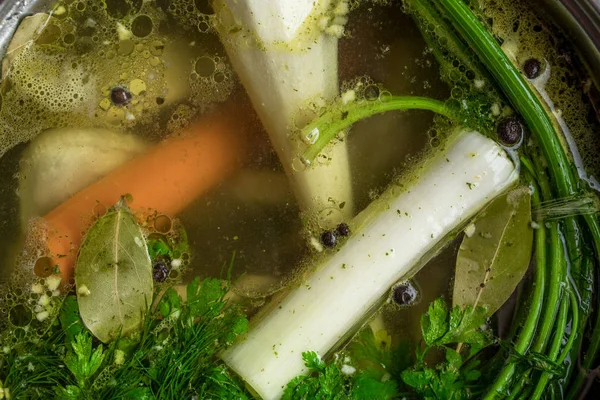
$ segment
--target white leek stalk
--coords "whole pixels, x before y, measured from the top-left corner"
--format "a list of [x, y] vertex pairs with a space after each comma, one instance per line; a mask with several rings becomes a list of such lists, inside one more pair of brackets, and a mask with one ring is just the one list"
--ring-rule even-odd
[[414, 173], [414, 178], [401, 188], [396, 186], [388, 189], [379, 200], [368, 206], [350, 225], [355, 230], [343, 247], [331, 253], [304, 281], [251, 328], [246, 339], [235, 345], [223, 354], [223, 359], [235, 371], [264, 399], [279, 399], [288, 380], [307, 372], [301, 356], [303, 351], [315, 351], [322, 356], [326, 354], [361, 322], [396, 281], [409, 278], [439, 246], [448, 234], [458, 229], [495, 197], [516, 181], [518, 177], [515, 167], [504, 151], [493, 141], [476, 132], [457, 132]]
[[326, 162], [306, 170], [297, 157], [303, 145], [297, 132], [315, 116], [308, 109], [325, 105], [338, 95], [337, 51], [338, 37], [342, 34], [348, 8], [346, 1], [324, 0], [216, 0], [213, 5], [216, 15], [216, 25], [233, 66], [240, 77], [290, 179], [297, 199], [304, 211], [313, 212], [345, 202], [342, 212], [347, 220], [353, 216], [350, 176], [346, 146], [342, 143], [332, 149]]

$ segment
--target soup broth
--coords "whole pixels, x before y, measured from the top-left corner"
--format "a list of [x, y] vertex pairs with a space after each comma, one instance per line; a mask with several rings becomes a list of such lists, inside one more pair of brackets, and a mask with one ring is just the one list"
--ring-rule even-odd
[[[46, 11], [23, 19], [3, 59], [0, 112], [0, 279], [1, 342], [7, 356], [25, 343], [41, 341], [56, 325], [61, 308], [77, 295], [82, 315], [86, 313], [81, 299], [94, 293], [73, 274], [66, 279], [61, 259], [82, 258], [91, 245], [92, 231], [116, 214], [116, 234], [104, 240], [117, 246], [123, 215], [134, 215], [132, 224], [149, 255], [136, 264], [149, 266], [154, 281], [147, 310], [161, 309], [155, 297], [173, 285], [182, 295], [192, 280], [222, 279], [230, 305], [251, 319], [249, 339], [309, 281], [358, 237], [368, 235], [380, 212], [397, 197], [411, 193], [427, 175], [428, 160], [453, 147], [455, 130], [494, 126], [482, 133], [498, 141], [494, 127], [517, 115], [524, 133], [517, 145], [503, 143], [498, 150], [519, 165], [518, 157], [540, 154], [537, 138], [503, 90], [497, 90], [491, 73], [480, 76], [454, 56], [450, 38], [431, 44], [445, 26], [422, 23], [416, 2], [334, 1], [327, 10], [326, 28], [337, 43], [335, 96], [299, 101], [286, 129], [296, 156], [288, 161], [272, 130], [278, 109], [264, 111], [233, 49], [256, 51], [267, 59], [272, 47], [253, 48], [258, 33], [249, 31], [241, 48], [223, 33], [228, 16], [208, 0], [62, 0]], [[483, 0], [476, 5], [477, 15], [518, 69], [533, 59], [530, 83], [544, 103], [579, 178], [577, 196], [553, 199], [529, 209], [523, 238], [534, 238], [542, 224], [550, 231], [560, 220], [561, 239], [568, 248], [568, 218], [595, 217], [600, 166], [598, 158], [598, 114], [589, 98], [598, 90], [567, 38], [535, 4]], [[389, 399], [404, 393], [423, 398], [424, 392], [382, 362], [385, 357], [363, 360], [355, 349], [373, 338], [373, 353], [398, 348], [413, 370], [425, 367], [410, 363], [415, 345], [425, 340], [424, 315], [433, 316], [431, 304], [441, 297], [451, 306], [456, 289], [455, 270], [472, 236], [492, 235], [478, 225], [488, 209], [474, 220], [469, 212], [443, 234], [413, 266], [382, 290], [382, 297], [321, 355], [348, 379], [380, 362], [380, 384], [399, 381]], [[341, 131], [312, 164], [296, 166], [304, 151], [320, 139], [301, 138], [305, 126], [339, 107], [342, 120], [353, 113], [352, 104], [389, 103], [394, 95], [441, 99], [448, 114], [459, 115], [461, 124], [431, 112], [431, 108], [373, 113]], [[503, 301], [485, 320], [497, 349], [517, 342], [526, 299], [533, 291], [539, 248], [532, 239], [521, 274]], [[299, 183], [304, 170], [314, 167], [333, 172], [340, 147], [346, 154], [351, 198], [309, 196], [314, 205], [308, 206]], [[195, 143], [174, 154], [155, 150], [200, 133], [225, 131], [205, 141], [216, 145], [198, 155], [199, 175], [206, 176], [206, 183], [191, 196], [176, 178], [162, 174], [175, 164], [182, 176], [194, 175], [194, 167], [184, 163], [195, 155]], [[148, 196], [185, 204], [173, 212], [148, 204], [114, 177], [145, 157], [151, 169], [134, 177]], [[508, 187], [530, 188], [535, 200], [538, 174], [550, 164], [532, 157], [532, 168], [525, 159], [516, 170], [521, 177]], [[90, 198], [85, 191], [104, 182], [119, 188], [125, 207]], [[49, 222], [58, 210], [82, 227], [76, 237], [54, 232]], [[226, 357], [218, 351], [241, 381], [239, 390], [269, 398]], [[108, 366], [87, 378], [89, 387], [110, 387]], [[449, 360], [444, 346], [428, 353], [424, 360], [432, 366]], [[471, 101], [478, 102], [481, 125], [469, 125]], [[67, 242], [68, 254], [55, 253], [47, 246], [53, 240]], [[477, 347], [464, 337], [450, 342], [458, 355], [463, 345]], [[593, 248], [582, 251], [591, 269], [598, 265]], [[591, 294], [597, 279], [592, 273], [585, 302], [596, 301]], [[580, 282], [567, 259], [562, 256], [569, 279]], [[462, 389], [475, 399], [484, 395], [485, 388]], [[500, 238], [497, 247], [513, 246], [520, 238]], [[594, 229], [581, 227], [576, 236], [581, 243]], [[94, 336], [94, 348], [105, 340], [82, 318]], [[533, 365], [530, 376], [557, 370]], [[299, 91], [283, 77], [272, 84]], [[536, 212], [559, 213], [557, 218], [538, 219]], [[565, 388], [552, 381], [553, 399]], [[310, 54], [311, 48], [291, 49], [292, 54]], [[465, 199], [477, 183], [465, 182]], [[227, 31], [234, 37], [242, 28], [235, 24]], [[501, 232], [510, 231], [515, 211]], [[12, 378], [2, 371], [0, 387]], [[593, 339], [578, 340], [579, 346], [589, 346]], [[414, 218], [400, 209], [397, 218]], [[9, 365], [9, 356], [0, 362], [0, 370]], [[551, 366], [563, 367], [554, 354]], [[465, 313], [477, 314], [477, 300], [472, 308]], [[449, 63], [440, 66], [440, 51]], [[87, 202], [72, 202], [82, 193]], [[487, 275], [476, 299], [489, 282]], [[255, 79], [264, 79], [258, 66]], [[563, 319], [573, 322], [573, 313]]]

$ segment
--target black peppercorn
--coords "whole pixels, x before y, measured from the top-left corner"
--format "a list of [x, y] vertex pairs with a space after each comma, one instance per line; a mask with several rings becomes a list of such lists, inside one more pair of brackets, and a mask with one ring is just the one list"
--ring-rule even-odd
[[409, 282], [403, 282], [393, 287], [392, 292], [392, 299], [396, 304], [404, 306], [409, 305], [413, 303], [417, 300], [418, 296], [418, 292], [416, 288]]
[[542, 70], [542, 66], [539, 60], [538, 60], [534, 58], [529, 58], [531, 59], [526, 60], [524, 64], [523, 65], [523, 69], [525, 74], [527, 78], [532, 79], [536, 78], [541, 74]]
[[329, 248], [333, 248], [337, 243], [337, 238], [335, 232], [330, 230], [325, 230], [321, 235], [321, 242], [325, 247]]
[[350, 230], [348, 225], [345, 223], [340, 223], [337, 227], [336, 229], [336, 233], [340, 236], [345, 237], [349, 235], [350, 234]]
[[126, 105], [131, 101], [132, 97], [131, 93], [128, 92], [128, 91], [121, 87], [118, 86], [111, 89], [110, 96], [112, 103], [118, 106], [122, 106]]
[[498, 125], [497, 128], [497, 136], [504, 144], [509, 145], [514, 145], [518, 143], [521, 139], [524, 133], [524, 128], [522, 122], [518, 119], [514, 117], [504, 118]]
[[162, 262], [156, 262], [153, 267], [153, 279], [157, 282], [163, 282], [167, 279], [169, 271], [166, 263]]

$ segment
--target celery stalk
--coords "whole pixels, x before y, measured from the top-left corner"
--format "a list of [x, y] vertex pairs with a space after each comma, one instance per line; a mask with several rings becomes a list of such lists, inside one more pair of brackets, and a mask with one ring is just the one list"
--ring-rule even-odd
[[495, 197], [517, 181], [518, 174], [513, 163], [504, 151], [493, 141], [476, 132], [462, 130], [454, 134], [412, 173], [413, 178], [390, 188], [351, 222], [352, 235], [342, 247], [329, 253], [300, 285], [294, 289], [279, 303], [271, 304], [270, 312], [253, 324], [246, 338], [221, 355], [228, 365], [235, 371], [264, 399], [279, 399], [288, 380], [307, 372], [301, 357], [303, 351], [316, 351], [321, 357], [328, 353], [357, 327], [379, 303], [396, 281], [409, 278], [447, 241], [443, 240], [463, 225]]
[[296, 196], [304, 212], [313, 212], [345, 202], [342, 212], [347, 220], [353, 216], [351, 184], [347, 152], [345, 143], [339, 143], [331, 149], [328, 160], [310, 169], [304, 167], [297, 156], [306, 145], [300, 138], [299, 130], [313, 119], [315, 111], [331, 102], [338, 95], [337, 52], [338, 36], [342, 35], [347, 7], [346, 1], [318, 0], [216, 0], [213, 5], [216, 15], [216, 26], [231, 61], [250, 97], [255, 108], [290, 179]]

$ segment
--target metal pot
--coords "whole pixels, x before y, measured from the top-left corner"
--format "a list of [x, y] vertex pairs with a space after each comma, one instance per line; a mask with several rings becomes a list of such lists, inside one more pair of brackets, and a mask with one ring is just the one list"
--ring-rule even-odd
[[594, 77], [596, 85], [600, 84], [600, 0], [542, 0], [542, 3], [548, 4], [550, 12], [560, 26], [573, 38], [577, 48], [581, 51], [584, 61]]

